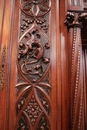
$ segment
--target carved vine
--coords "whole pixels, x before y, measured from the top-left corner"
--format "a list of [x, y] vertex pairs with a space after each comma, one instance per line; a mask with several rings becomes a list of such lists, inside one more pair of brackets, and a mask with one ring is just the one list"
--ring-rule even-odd
[[[33, 129], [39, 128], [44, 130], [45, 129], [50, 130], [50, 120], [49, 122], [50, 114], [50, 95], [49, 95], [51, 87], [49, 83], [49, 78], [48, 76], [50, 64], [50, 50], [49, 31], [48, 33], [49, 27], [49, 12], [51, 8], [50, 0], [22, 0], [21, 3], [20, 7], [21, 13], [20, 21], [21, 25], [20, 28], [20, 36], [18, 44], [18, 58], [17, 63], [18, 71], [18, 75], [20, 75], [23, 80], [23, 82], [18, 80], [18, 84], [16, 85], [17, 91], [18, 89], [17, 96], [16, 110], [17, 112], [17, 129], [21, 129], [26, 127], [26, 129]], [[38, 122], [42, 122], [42, 112], [44, 115], [43, 119], [46, 119], [46, 121], [44, 120], [41, 126], [40, 124], [39, 126]], [[26, 125], [25, 123], [25, 119], [27, 123]], [[21, 121], [23, 122], [21, 126]], [[49, 127], [46, 125], [49, 124]], [[27, 96], [25, 96], [26, 94], [27, 92]], [[17, 78], [20, 79], [20, 77]], [[39, 90], [39, 95], [38, 93]]]

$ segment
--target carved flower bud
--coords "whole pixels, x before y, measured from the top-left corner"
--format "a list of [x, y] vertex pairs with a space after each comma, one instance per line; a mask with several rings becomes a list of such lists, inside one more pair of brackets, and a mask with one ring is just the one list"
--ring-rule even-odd
[[49, 43], [46, 43], [45, 46], [46, 49], [49, 49], [50, 47]]
[[45, 57], [43, 59], [44, 63], [49, 63], [50, 59]]

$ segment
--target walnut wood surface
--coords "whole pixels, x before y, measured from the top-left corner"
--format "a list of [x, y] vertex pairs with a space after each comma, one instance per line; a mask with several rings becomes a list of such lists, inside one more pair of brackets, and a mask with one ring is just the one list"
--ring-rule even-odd
[[[4, 23], [2, 19], [3, 27], [3, 32], [0, 34], [2, 35], [1, 50], [3, 50], [3, 46], [6, 45], [6, 53], [5, 80], [4, 87], [2, 91], [0, 91], [1, 95], [0, 96], [3, 97], [3, 98], [0, 109], [2, 114], [0, 114], [1, 118], [4, 117], [2, 123], [2, 119], [0, 119], [0, 126], [1, 130], [7, 130], [16, 129], [16, 125], [18, 122], [16, 112], [16, 106], [17, 96], [16, 92], [17, 76], [18, 73], [17, 66], [18, 41], [19, 37], [20, 23], [19, 19], [20, 13], [20, 1], [18, 0], [14, 1], [6, 0], [5, 3], [5, 9], [4, 13], [1, 12], [0, 12], [2, 15], [4, 14]], [[50, 118], [47, 119], [47, 117], [43, 115], [41, 120], [44, 119], [44, 123], [48, 123], [46, 127], [44, 128], [48, 129], [48, 127], [53, 130], [54, 129], [61, 129], [61, 85], [61, 73], [60, 64], [61, 60], [60, 53], [60, 40], [59, 20], [59, 2], [55, 0], [55, 1], [52, 0], [51, 3], [51, 7], [49, 16], [49, 34], [51, 50], [50, 53], [51, 65], [49, 71], [49, 81], [52, 88], [50, 95], [50, 101], [51, 105], [49, 109], [50, 111]], [[27, 97], [31, 100], [29, 101], [33, 100], [33, 97]], [[42, 108], [40, 104], [39, 110], [41, 111]], [[30, 94], [31, 95], [33, 95], [33, 89]], [[44, 59], [45, 62], [47, 62], [47, 59]], [[45, 95], [46, 93], [43, 94], [47, 97], [49, 96]], [[63, 23], [63, 18], [62, 20], [62, 25]], [[3, 11], [1, 7], [1, 11]], [[38, 126], [38, 128], [40, 127], [42, 126]], [[43, 90], [41, 89], [40, 89], [41, 91]], [[38, 121], [37, 121], [38, 123], [40, 122]]]
[[[83, 56], [84, 66], [82, 66], [82, 49], [81, 51], [80, 64], [79, 87], [78, 98], [76, 107], [74, 109], [75, 90], [76, 74], [78, 67], [78, 54], [79, 56], [78, 46], [79, 38], [81, 41], [80, 28], [80, 23], [74, 28], [70, 20], [70, 27], [66, 20], [65, 23], [68, 27], [68, 31], [64, 24], [64, 20], [66, 16], [67, 10], [77, 14], [74, 23], [76, 22], [77, 16], [79, 16], [79, 11], [82, 12], [86, 6], [84, 6], [85, 1], [79, 0], [76, 3], [76, 0], [43, 0], [42, 7], [39, 3], [37, 7], [33, 0], [30, 4], [28, 0], [21, 0], [1, 0], [0, 2], [0, 74], [4, 73], [1, 79], [4, 79], [3, 88], [0, 92], [0, 100], [1, 98], [0, 107], [0, 130], [13, 130], [11, 129], [17, 130], [21, 129], [36, 130], [40, 129], [55, 130], [73, 130], [77, 129], [83, 130], [87, 127], [86, 122], [86, 111], [87, 105], [86, 100], [87, 94], [84, 94], [84, 101], [82, 102], [82, 96], [81, 92], [86, 91], [86, 74], [84, 74], [84, 89], [82, 86], [83, 79], [81, 76], [86, 69], [85, 67], [86, 61], [86, 52]], [[73, 63], [72, 58], [72, 52], [73, 54], [72, 45], [74, 39], [76, 46], [75, 45], [74, 61], [76, 62]], [[32, 18], [34, 17], [35, 23], [27, 21], [28, 17]], [[31, 66], [32, 58], [36, 60], [36, 63]], [[73, 72], [71, 72], [72, 68], [71, 64], [75, 64], [74, 65]], [[1, 61], [1, 57], [4, 57], [5, 62]], [[84, 19], [83, 13], [79, 19]], [[36, 112], [37, 116], [33, 117], [32, 115]], [[31, 55], [36, 48], [37, 52]], [[33, 28], [27, 30], [30, 26], [31, 24]], [[41, 66], [44, 68], [45, 72], [41, 70]], [[50, 8], [47, 2], [51, 2]], [[44, 15], [46, 15], [45, 21], [41, 21], [44, 19]], [[74, 127], [72, 127], [72, 121], [74, 121]], [[31, 60], [27, 62], [30, 55]], [[3, 66], [3, 62], [4, 64], [4, 71], [2, 71]], [[73, 116], [73, 110], [75, 110], [75, 114]], [[80, 120], [81, 111], [83, 113]], [[30, 12], [26, 11], [30, 8]], [[73, 38], [76, 34], [76, 39]], [[5, 51], [2, 50], [5, 46]], [[71, 75], [74, 77], [71, 80]], [[31, 7], [32, 3], [35, 5]], [[35, 40], [36, 36], [39, 37]], [[17, 80], [20, 79], [21, 83]], [[23, 17], [24, 21], [21, 21]], [[27, 37], [29, 32], [29, 38]], [[85, 126], [83, 125], [85, 120]], [[40, 13], [38, 12], [42, 9]], [[21, 26], [22, 22], [24, 24]], [[69, 28], [71, 30], [68, 32]], [[29, 73], [28, 77], [26, 75]], [[50, 90], [48, 93], [48, 88]], [[85, 115], [83, 114], [85, 110]], [[71, 118], [74, 116], [74, 119]], [[36, 20], [36, 18], [40, 21]], [[81, 107], [82, 103], [83, 107]], [[79, 109], [77, 109], [79, 105]], [[29, 7], [28, 9], [27, 4]], [[46, 41], [46, 43], [43, 42]]]

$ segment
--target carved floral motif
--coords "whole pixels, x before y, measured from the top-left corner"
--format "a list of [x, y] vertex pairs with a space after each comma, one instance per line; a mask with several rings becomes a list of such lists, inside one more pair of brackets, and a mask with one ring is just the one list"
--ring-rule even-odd
[[30, 119], [31, 124], [34, 125], [36, 121], [36, 120], [41, 112], [41, 110], [35, 99], [34, 95], [32, 95], [31, 99], [26, 109], [25, 108], [25, 112], [26, 112]]
[[[36, 129], [50, 130], [48, 127], [48, 122], [50, 126], [50, 122], [49, 120], [50, 104], [50, 98], [48, 92], [50, 93], [51, 87], [49, 83], [49, 78], [48, 76], [50, 64], [50, 50], [49, 31], [48, 33], [49, 25], [49, 14], [48, 14], [51, 8], [50, 0], [22, 0], [21, 3], [20, 8], [21, 12], [20, 19], [20, 37], [18, 43], [18, 58], [17, 62], [18, 72], [18, 76], [20, 75], [20, 77], [18, 77], [18, 84], [17, 82], [16, 89], [18, 90], [17, 95], [17, 101], [16, 105], [17, 117], [17, 125], [17, 130], [26, 128], [26, 130], [31, 129]], [[38, 90], [41, 96], [41, 100], [38, 94]], [[41, 117], [43, 112], [44, 115], [43, 118]], [[19, 79], [23, 79], [23, 81], [21, 80]], [[39, 122], [40, 124], [36, 123]]]

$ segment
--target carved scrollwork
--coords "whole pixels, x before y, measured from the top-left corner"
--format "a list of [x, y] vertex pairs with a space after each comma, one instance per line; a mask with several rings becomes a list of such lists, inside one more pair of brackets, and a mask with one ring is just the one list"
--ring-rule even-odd
[[[27, 79], [33, 81], [31, 82], [36, 82], [41, 76], [42, 78], [43, 73], [45, 72], [46, 68], [49, 64], [50, 60], [50, 58], [48, 54], [45, 55], [46, 50], [49, 50], [50, 47], [49, 46], [47, 37], [46, 35], [45, 39], [43, 39], [43, 41], [41, 44], [41, 38], [44, 38], [44, 35], [45, 35], [42, 31], [41, 32], [38, 28], [36, 24], [34, 24], [29, 31], [22, 36], [19, 41], [19, 49], [18, 62], [19, 64], [17, 65], [20, 65], [22, 73], [26, 76], [26, 78], [29, 78]], [[36, 75], [36, 79], [35, 77], [34, 75]], [[20, 64], [21, 62], [22, 64], [22, 65]], [[28, 74], [28, 77], [27, 76]]]
[[[23, 128], [36, 130], [36, 128], [46, 130], [44, 129], [50, 130], [50, 120], [49, 122], [50, 114], [50, 94], [51, 87], [49, 83], [49, 77], [50, 57], [50, 48], [49, 33], [48, 28], [49, 30], [49, 12], [51, 8], [50, 0], [22, 0], [21, 3], [20, 8], [21, 12], [20, 19], [20, 37], [18, 43], [18, 55], [17, 59], [18, 75], [18, 81], [16, 87], [17, 91], [17, 95], [16, 112], [17, 116], [16, 129], [19, 130], [20, 128], [23, 129]], [[42, 114], [44, 115], [43, 117], [44, 121], [42, 123]], [[22, 126], [20, 122], [24, 122], [22, 124]], [[39, 96], [38, 94], [39, 91]]]

